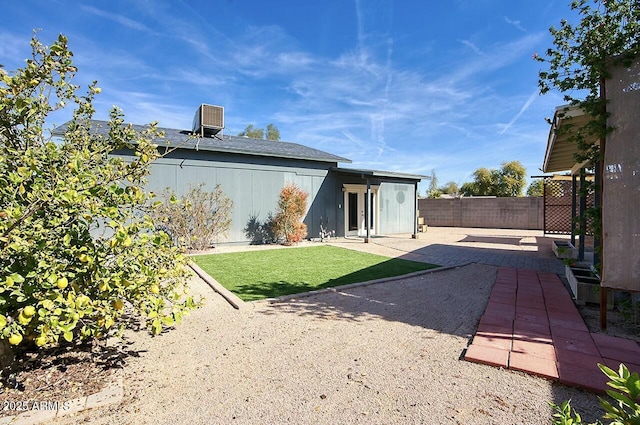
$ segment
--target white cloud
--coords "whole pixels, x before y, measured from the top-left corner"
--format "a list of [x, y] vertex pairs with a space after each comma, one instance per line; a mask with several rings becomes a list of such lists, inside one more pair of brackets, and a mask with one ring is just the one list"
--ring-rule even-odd
[[459, 40], [460, 42], [461, 43], [473, 50], [476, 54], [480, 55], [484, 55], [483, 51], [475, 45], [475, 44], [468, 40]]
[[509, 123], [504, 126], [504, 128], [499, 132], [500, 136], [510, 129], [512, 125], [516, 122], [535, 100], [539, 95], [539, 89], [536, 88], [526, 101], [519, 111], [512, 119]]
[[513, 26], [519, 30], [523, 32], [526, 32], [526, 29], [522, 26], [520, 21], [518, 20], [512, 20], [505, 16], [504, 18], [505, 22]]
[[84, 12], [92, 14], [103, 18], [108, 19], [128, 28], [138, 31], [148, 32], [152, 34], [158, 35], [157, 33], [142, 23], [133, 19], [127, 17], [123, 15], [111, 13], [95, 7], [86, 5], [79, 5], [80, 9]]

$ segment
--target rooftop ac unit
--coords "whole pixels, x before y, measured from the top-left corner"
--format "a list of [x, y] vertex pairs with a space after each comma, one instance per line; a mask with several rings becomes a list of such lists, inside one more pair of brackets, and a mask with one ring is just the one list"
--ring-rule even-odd
[[193, 125], [193, 132], [198, 134], [202, 137], [211, 137], [219, 133], [224, 127], [224, 108], [220, 106], [209, 105], [207, 104], [202, 104], [198, 109], [195, 115]]

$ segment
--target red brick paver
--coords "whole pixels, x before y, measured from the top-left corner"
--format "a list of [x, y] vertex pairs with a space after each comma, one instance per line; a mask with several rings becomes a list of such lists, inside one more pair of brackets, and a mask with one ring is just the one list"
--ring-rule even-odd
[[465, 355], [466, 360], [525, 372], [602, 394], [608, 389], [606, 376], [598, 369], [598, 362], [616, 370], [622, 361], [633, 372], [640, 372], [640, 347], [635, 341], [598, 333], [590, 333], [558, 275], [532, 270], [500, 267], [495, 284], [477, 332]]

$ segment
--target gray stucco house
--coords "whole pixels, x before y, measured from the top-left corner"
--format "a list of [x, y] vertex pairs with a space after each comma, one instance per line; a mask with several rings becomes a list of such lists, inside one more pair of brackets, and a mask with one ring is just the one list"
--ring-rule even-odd
[[[309, 239], [319, 237], [321, 222], [338, 236], [362, 236], [367, 243], [370, 236], [409, 233], [417, 237], [417, 187], [423, 176], [410, 174], [338, 167], [340, 163], [351, 163], [348, 159], [299, 144], [222, 135], [222, 126], [212, 129], [203, 125], [197, 116], [191, 131], [164, 128], [165, 142], [176, 149], [152, 164], [147, 189], [160, 194], [168, 186], [179, 195], [186, 193], [190, 186], [204, 182], [206, 190], [212, 190], [218, 183], [226, 195], [233, 200], [232, 225], [226, 238], [220, 239], [217, 243], [252, 243], [251, 225], [266, 221], [270, 213], [275, 214], [280, 190], [288, 183], [293, 183], [309, 193], [307, 214], [304, 221], [307, 226]], [[108, 122], [94, 121], [98, 133], [108, 133]], [[118, 151], [113, 155], [130, 156], [132, 152]], [[136, 130], [144, 130], [144, 126], [133, 125]], [[367, 206], [367, 193], [370, 193], [370, 207]], [[163, 150], [162, 141], [158, 141], [159, 149]]]

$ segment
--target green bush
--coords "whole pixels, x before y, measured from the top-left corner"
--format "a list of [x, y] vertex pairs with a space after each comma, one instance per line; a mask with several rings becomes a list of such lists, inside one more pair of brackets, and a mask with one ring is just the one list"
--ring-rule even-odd
[[[70, 83], [76, 71], [65, 37], [61, 35], [50, 47], [43, 46], [35, 36], [31, 39], [32, 55], [25, 67], [12, 72], [0, 71], [0, 337], [18, 349], [34, 345], [41, 347], [95, 338], [100, 339], [122, 332], [128, 325], [143, 319], [154, 335], [177, 322], [186, 311], [196, 306], [192, 298], [186, 295], [187, 259], [173, 246], [167, 234], [156, 230], [148, 212], [150, 196], [142, 190], [150, 163], [160, 155], [153, 141], [162, 136], [154, 123], [141, 133], [123, 124], [122, 112], [114, 108], [110, 115], [108, 136], [97, 135], [92, 123], [94, 96], [101, 91], [94, 82], [83, 97], [77, 94], [79, 87]], [[50, 113], [68, 106], [74, 106], [73, 117], [60, 141], [54, 141], [44, 122]], [[108, 154], [118, 149], [132, 149], [136, 154], [135, 160], [128, 162]]]
[[[640, 406], [639, 402], [640, 392], [640, 379], [638, 373], [630, 373], [628, 369], [624, 364], [620, 364], [618, 372], [615, 371], [599, 363], [598, 366], [601, 370], [610, 380], [607, 384], [615, 390], [607, 390], [607, 394], [613, 399], [613, 403], [600, 397], [600, 402], [605, 411], [604, 419], [611, 419], [609, 425], [636, 425], [640, 424]], [[552, 422], [555, 425], [564, 425], [583, 424], [581, 416], [571, 408], [570, 401], [566, 401], [560, 406], [550, 403], [555, 411]], [[599, 420], [592, 424], [603, 424]]]

